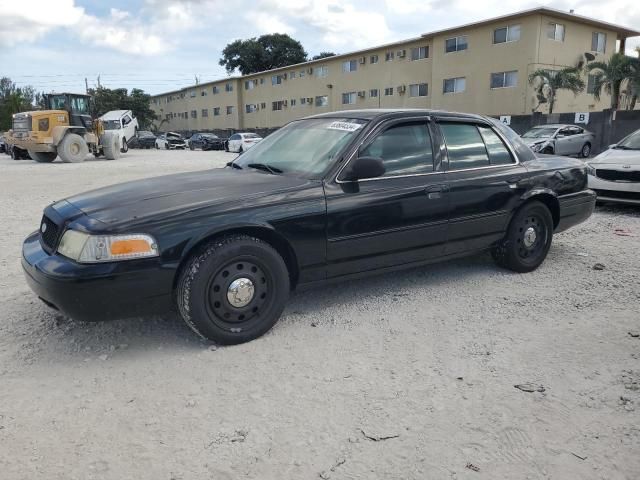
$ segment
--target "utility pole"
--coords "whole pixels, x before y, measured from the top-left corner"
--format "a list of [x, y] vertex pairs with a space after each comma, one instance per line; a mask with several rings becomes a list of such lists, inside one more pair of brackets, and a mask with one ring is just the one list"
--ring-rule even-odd
[[88, 81], [86, 76], [85, 78], [85, 93], [89, 94], [88, 93], [89, 90], [88, 85]]

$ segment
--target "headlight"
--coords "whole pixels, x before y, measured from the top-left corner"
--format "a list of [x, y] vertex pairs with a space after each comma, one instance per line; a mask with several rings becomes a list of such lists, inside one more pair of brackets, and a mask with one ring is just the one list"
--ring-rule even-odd
[[596, 176], [596, 168], [590, 164], [587, 163], [586, 166], [587, 171], [588, 175], [595, 176]]
[[538, 143], [533, 145], [532, 144], [531, 149], [535, 152], [536, 152], [540, 151], [541, 147], [542, 147], [543, 143]]
[[90, 235], [74, 230], [67, 230], [64, 234], [57, 249], [59, 253], [80, 263], [87, 263], [106, 262], [159, 256], [157, 244], [152, 236], [140, 234], [105, 236], [97, 235]]

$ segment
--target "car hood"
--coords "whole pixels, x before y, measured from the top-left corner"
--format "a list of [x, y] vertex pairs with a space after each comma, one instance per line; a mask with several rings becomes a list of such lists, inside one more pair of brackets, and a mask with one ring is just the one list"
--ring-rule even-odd
[[548, 136], [546, 137], [541, 137], [531, 138], [533, 137], [526, 138], [522, 137], [522, 139], [526, 144], [531, 145], [537, 144], [540, 143], [547, 141], [552, 137]]
[[608, 149], [595, 157], [588, 162], [591, 164], [613, 164], [636, 165], [640, 165], [640, 151], [636, 150]]
[[276, 194], [288, 190], [299, 188], [312, 182], [305, 179], [282, 175], [273, 175], [252, 170], [237, 170], [226, 168], [169, 175], [114, 185], [68, 197], [66, 201], [93, 219], [114, 228], [138, 224], [154, 218], [166, 219], [175, 215], [183, 215], [190, 211], [217, 205], [221, 210], [225, 209], [224, 205], [231, 203], [228, 208], [236, 208], [262, 200], [270, 194]]

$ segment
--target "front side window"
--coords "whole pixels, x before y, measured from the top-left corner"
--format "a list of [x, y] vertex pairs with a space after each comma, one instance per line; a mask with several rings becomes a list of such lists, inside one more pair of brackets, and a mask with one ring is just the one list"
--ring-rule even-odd
[[512, 42], [520, 40], [521, 26], [517, 24], [505, 27], [499, 28], [494, 30], [493, 41], [494, 44]]
[[440, 128], [444, 136], [449, 162], [449, 170], [457, 170], [489, 166], [489, 157], [483, 140], [477, 127], [473, 124], [455, 123], [441, 123]]
[[318, 107], [324, 107], [328, 106], [328, 96], [324, 95], [326, 96], [316, 96], [315, 99], [315, 106]]
[[424, 83], [420, 83], [422, 84], [413, 84], [409, 85], [409, 96], [412, 97], [418, 97], [427, 96], [428, 94], [428, 84]]
[[466, 87], [466, 81], [465, 77], [456, 77], [458, 78], [445, 79], [443, 82], [443, 93], [459, 93], [464, 91]]
[[359, 156], [371, 156], [381, 158], [385, 167], [385, 177], [433, 172], [433, 155], [428, 127], [426, 122], [412, 122], [392, 126], [377, 136], [370, 144], [360, 151]]
[[354, 104], [356, 103], [357, 93], [355, 92], [350, 92], [346, 93], [342, 93], [342, 104]]
[[342, 69], [344, 73], [347, 73], [352, 72], [357, 70], [358, 63], [357, 60], [350, 60], [343, 62], [343, 64]]
[[592, 37], [592, 41], [591, 50], [600, 53], [605, 53], [606, 47], [606, 34], [599, 32], [593, 32]]
[[411, 48], [411, 60], [414, 61], [422, 59], [425, 59], [429, 57], [429, 47], [427, 46], [421, 46], [423, 47], [419, 47]]
[[326, 171], [333, 166], [336, 157], [361, 129], [367, 122], [361, 119], [341, 118], [312, 118], [292, 122], [266, 137], [233, 162], [244, 169], [254, 163], [264, 164], [280, 171], [285, 175], [289, 173], [307, 178], [321, 178]]
[[552, 40], [559, 41], [564, 41], [565, 31], [565, 26], [562, 24], [553, 23], [549, 23], [547, 27], [547, 38]]
[[465, 50], [468, 48], [467, 35], [463, 36], [459, 36], [448, 39], [445, 42], [445, 53], [457, 52]]
[[511, 71], [507, 72], [500, 72], [491, 74], [490, 87], [491, 89], [513, 87], [517, 86], [517, 71]]

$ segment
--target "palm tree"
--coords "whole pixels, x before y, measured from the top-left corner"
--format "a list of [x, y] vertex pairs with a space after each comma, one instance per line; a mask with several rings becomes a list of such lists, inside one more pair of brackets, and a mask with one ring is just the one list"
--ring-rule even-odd
[[[640, 94], [640, 58], [630, 58], [630, 64], [632, 73], [628, 80], [628, 90], [630, 90], [631, 98], [629, 106], [629, 110], [634, 110], [638, 97]], [[640, 57], [640, 47], [636, 47], [636, 50]]]
[[593, 94], [595, 99], [599, 100], [603, 90], [611, 96], [611, 106], [612, 110], [618, 110], [621, 86], [624, 81], [633, 78], [633, 72], [632, 59], [621, 53], [616, 53], [611, 56], [608, 62], [591, 62], [586, 65], [587, 72], [594, 74], [594, 89]]
[[546, 101], [549, 106], [549, 114], [553, 113], [556, 95], [559, 90], [568, 90], [572, 92], [576, 95], [583, 91], [585, 87], [585, 83], [581, 77], [581, 69], [578, 67], [566, 67], [559, 70], [539, 69], [529, 75], [529, 82], [532, 86], [537, 83], [536, 92], [539, 102], [538, 106]]

